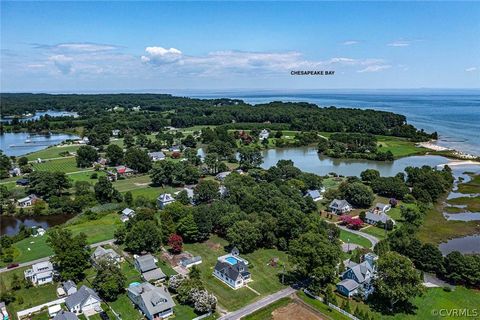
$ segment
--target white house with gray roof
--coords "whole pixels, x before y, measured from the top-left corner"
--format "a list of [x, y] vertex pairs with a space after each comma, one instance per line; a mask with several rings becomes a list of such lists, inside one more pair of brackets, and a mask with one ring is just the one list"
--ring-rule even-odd
[[373, 280], [376, 275], [376, 261], [378, 260], [378, 256], [372, 253], [367, 253], [362, 258], [362, 262], [358, 264], [349, 260], [347, 266], [347, 270], [341, 275], [342, 281], [337, 284], [337, 291], [343, 295], [349, 297], [356, 295], [360, 295], [366, 299], [373, 291]]
[[166, 276], [161, 269], [156, 266], [157, 260], [150, 254], [140, 256], [136, 257], [134, 263], [136, 269], [141, 273], [142, 277], [145, 281], [150, 281], [165, 280]]
[[319, 201], [323, 199], [323, 197], [322, 193], [325, 192], [325, 188], [320, 189], [322, 190], [314, 189], [316, 190], [307, 190], [306, 194], [305, 195], [306, 197], [310, 197], [315, 202]]
[[84, 285], [77, 291], [77, 292], [69, 296], [65, 300], [65, 304], [69, 311], [78, 314], [87, 312], [97, 311], [101, 311], [101, 299], [94, 290]]
[[173, 315], [173, 309], [175, 304], [167, 289], [163, 286], [159, 287], [154, 286], [147, 282], [130, 285], [127, 290], [127, 295], [139, 310], [140, 309], [147, 319], [151, 320], [156, 319], [163, 319]]
[[49, 283], [53, 282], [53, 277], [54, 269], [52, 263], [48, 261], [33, 264], [31, 269], [24, 270], [24, 276], [27, 281], [31, 281], [33, 285], [40, 285]]
[[148, 153], [148, 155], [153, 162], [164, 160], [166, 158], [165, 154], [161, 151], [157, 151], [159, 152], [152, 152]]
[[175, 200], [172, 196], [172, 195], [168, 193], [163, 193], [165, 194], [161, 194], [157, 199], [157, 204], [160, 209], [162, 209], [168, 205], [174, 202], [175, 202]]
[[330, 203], [329, 208], [332, 213], [339, 214], [341, 215], [342, 214], [350, 212], [353, 209], [351, 205], [346, 200], [342, 199], [343, 200], [335, 199]]
[[215, 277], [223, 282], [233, 289], [237, 289], [244, 286], [251, 281], [251, 275], [248, 269], [248, 261], [240, 257], [238, 250], [239, 249], [233, 248], [230, 254], [225, 255], [218, 258], [213, 273]]
[[365, 216], [365, 222], [369, 224], [374, 225], [378, 223], [379, 222], [386, 223], [390, 220], [394, 225], [395, 223], [396, 222], [392, 219], [390, 217], [386, 212], [387, 212], [391, 209], [391, 205], [387, 204], [379, 203], [377, 203], [375, 207], [367, 212]]

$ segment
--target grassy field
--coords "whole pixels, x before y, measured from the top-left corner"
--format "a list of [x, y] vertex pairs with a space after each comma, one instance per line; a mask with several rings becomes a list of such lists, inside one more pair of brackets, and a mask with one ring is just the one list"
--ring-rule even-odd
[[357, 244], [361, 246], [366, 248], [370, 248], [372, 244], [369, 240], [363, 237], [353, 233], [344, 230], [340, 230], [340, 238], [343, 242], [348, 243], [346, 242]]
[[142, 176], [138, 176], [122, 180], [118, 180], [112, 184], [117, 190], [123, 193], [130, 191], [134, 197], [143, 196], [149, 199], [153, 200], [157, 198], [161, 193], [173, 193], [177, 191], [177, 189], [170, 187], [162, 188], [164, 187], [154, 187], [150, 185], [151, 181], [150, 177], [147, 174]]
[[292, 299], [288, 297], [285, 297], [259, 310], [258, 310], [251, 314], [241, 319], [246, 320], [261, 320], [272, 319], [272, 312], [279, 308], [283, 307], [287, 305], [292, 302]]
[[480, 193], [480, 175], [471, 175], [472, 179], [471, 181], [464, 183], [460, 183], [458, 186], [458, 192], [466, 194], [473, 194]]
[[410, 156], [416, 154], [423, 154], [427, 151], [427, 149], [415, 146], [415, 143], [408, 140], [404, 138], [387, 136], [377, 136], [377, 140], [378, 150], [384, 152], [391, 151], [395, 158]]
[[75, 172], [79, 171], [92, 170], [91, 168], [78, 168], [76, 165], [76, 161], [75, 157], [68, 157], [70, 158], [65, 158], [52, 160], [48, 160], [44, 162], [40, 163], [33, 163], [33, 168], [38, 171], [48, 171], [52, 172], [55, 171], [59, 171], [67, 173]]
[[37, 158], [46, 159], [62, 157], [59, 153], [68, 152], [76, 152], [80, 146], [78, 145], [70, 145], [68, 146], [54, 146], [38, 151], [27, 154], [26, 157], [30, 160], [36, 160]]
[[[433, 288], [427, 289], [423, 296], [417, 297], [411, 301], [416, 308], [412, 314], [400, 313], [393, 315], [384, 315], [378, 312], [371, 310], [368, 305], [350, 299], [350, 307], [353, 313], [357, 307], [365, 311], [369, 311], [370, 315], [375, 319], [393, 319], [397, 320], [410, 319], [465, 319], [461, 317], [442, 317], [438, 315], [434, 315], [435, 311], [442, 309], [462, 309], [477, 310], [480, 305], [480, 292], [464, 288], [459, 286], [453, 292], [448, 292], [440, 288]], [[302, 300], [323, 313], [330, 316], [334, 319], [349, 319], [333, 310], [329, 311], [326, 305], [319, 301], [306, 296], [303, 292], [296, 293]], [[338, 305], [341, 305], [345, 299], [337, 294]]]
[[[97, 220], [88, 221], [82, 221], [76, 224], [70, 224], [66, 227], [71, 230], [74, 235], [84, 232], [87, 236], [87, 242], [90, 244], [110, 239], [112, 239], [117, 226], [121, 224], [119, 217], [115, 212], [104, 216]], [[42, 258], [53, 254], [52, 250], [46, 243], [47, 236], [43, 236], [41, 237], [30, 237], [13, 244], [14, 250], [14, 261], [20, 263]]]
[[221, 307], [230, 311], [238, 309], [264, 296], [277, 291], [285, 287], [279, 282], [279, 275], [283, 269], [278, 265], [276, 268], [266, 265], [274, 257], [279, 258], [279, 264], [285, 264], [288, 271], [289, 267], [286, 254], [277, 250], [269, 249], [260, 249], [250, 254], [241, 255], [249, 262], [249, 269], [251, 273], [253, 281], [249, 283], [249, 286], [261, 294], [259, 295], [248, 288], [244, 287], [237, 290], [232, 289], [216, 278], [212, 274], [214, 266], [219, 256], [226, 254], [224, 247], [228, 244], [227, 241], [213, 235], [209, 240], [203, 243], [185, 244], [185, 250], [195, 255], [201, 255], [203, 262], [198, 266], [201, 271], [202, 277], [207, 289], [215, 294]]

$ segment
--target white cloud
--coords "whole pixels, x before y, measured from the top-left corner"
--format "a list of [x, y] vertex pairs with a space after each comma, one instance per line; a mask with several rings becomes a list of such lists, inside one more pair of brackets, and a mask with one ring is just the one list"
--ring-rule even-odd
[[174, 48], [166, 49], [162, 47], [152, 46], [154, 47], [148, 47], [145, 49], [146, 55], [141, 56], [142, 62], [157, 64], [172, 63], [181, 59], [182, 57], [182, 52], [179, 50]]
[[406, 47], [410, 46], [411, 42], [412, 41], [404, 40], [397, 40], [387, 44], [387, 46], [396, 47]]
[[465, 71], [468, 72], [473, 72], [477, 70], [477, 67], [468, 67], [470, 68], [466, 68]]
[[347, 40], [349, 41], [344, 41], [342, 44], [347, 46], [359, 44], [359, 41], [353, 40]]
[[70, 74], [73, 70], [73, 58], [65, 56], [66, 55], [56, 55], [48, 57], [51, 62], [52, 61], [59, 71], [63, 74]]
[[94, 53], [101, 52], [110, 51], [120, 48], [114, 45], [104, 44], [85, 42], [72, 42], [70, 43], [61, 43], [53, 45], [39, 44], [33, 44], [34, 48], [46, 50], [53, 52], [62, 53]]
[[206, 55], [200, 56], [193, 56], [184, 54], [179, 50], [174, 48], [166, 49], [162, 47], [147, 47], [145, 50], [146, 54], [140, 57], [142, 62], [153, 65], [157, 68], [173, 73], [179, 73], [191, 75], [214, 76], [228, 74], [285, 74], [292, 70], [331, 70], [335, 68], [340, 68], [356, 66], [368, 66], [378, 64], [383, 66], [384, 62], [382, 59], [357, 59], [345, 57], [336, 57], [325, 60], [308, 60], [299, 52], [294, 51], [286, 52], [258, 52], [236, 51], [231, 50], [210, 52]]
[[365, 68], [357, 71], [357, 72], [361, 73], [368, 72], [378, 72], [387, 69], [391, 68], [391, 66], [389, 65], [370, 65]]

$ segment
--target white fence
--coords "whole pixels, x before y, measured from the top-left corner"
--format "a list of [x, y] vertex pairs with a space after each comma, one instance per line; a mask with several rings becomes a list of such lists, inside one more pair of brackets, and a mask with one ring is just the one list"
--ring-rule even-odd
[[60, 299], [46, 303], [27, 309], [17, 312], [17, 318], [20, 319], [22, 319], [21, 318], [40, 311], [45, 308], [47, 308], [54, 305], [60, 304], [65, 302], [65, 298], [60, 298]]
[[[360, 319], [349, 313], [337, 306], [330, 303], [328, 303], [328, 306], [332, 308], [353, 320], [360, 320]], [[308, 295], [315, 299], [320, 301], [323, 302], [323, 298], [315, 295], [306, 289], [304, 289], [304, 292]]]
[[191, 320], [200, 320], [209, 316], [213, 313], [211, 311], [207, 313], [197, 317]]

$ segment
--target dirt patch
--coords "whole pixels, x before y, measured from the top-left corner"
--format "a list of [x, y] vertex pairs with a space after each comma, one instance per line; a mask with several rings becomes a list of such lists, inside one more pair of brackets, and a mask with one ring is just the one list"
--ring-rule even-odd
[[134, 183], [135, 186], [146, 186], [150, 185], [150, 182], [146, 182], [148, 183]]
[[277, 309], [272, 312], [272, 320], [288, 320], [292, 319], [299, 320], [321, 320], [323, 319], [313, 312], [300, 304], [296, 302], [293, 302], [284, 307]]
[[211, 249], [215, 251], [219, 251], [222, 247], [222, 245], [218, 243], [211, 242], [209, 239], [207, 242], [206, 240], [206, 245]]

